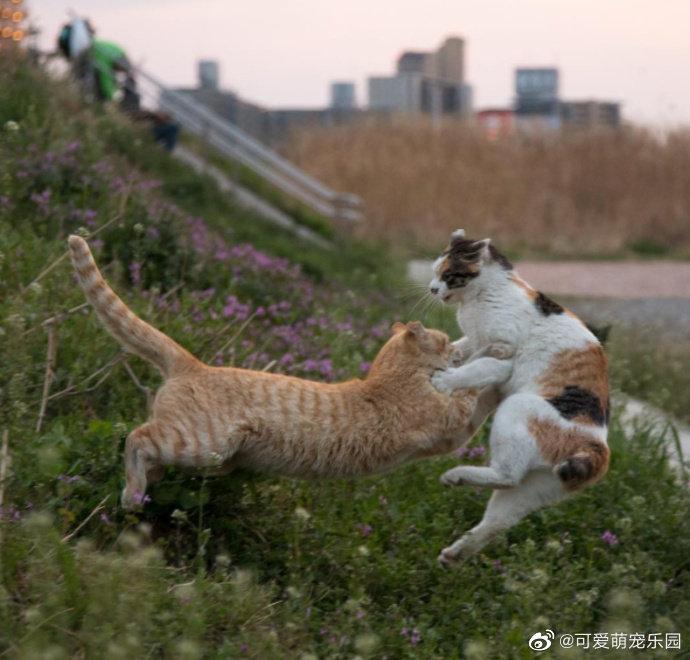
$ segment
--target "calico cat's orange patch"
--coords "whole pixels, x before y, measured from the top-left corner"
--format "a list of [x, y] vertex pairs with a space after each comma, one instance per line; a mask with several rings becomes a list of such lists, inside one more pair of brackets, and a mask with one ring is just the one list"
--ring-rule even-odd
[[510, 277], [511, 281], [524, 291], [528, 296], [532, 300], [536, 299], [538, 292], [520, 277], [515, 273], [511, 273], [509, 277]]
[[[569, 386], [575, 386], [591, 392], [599, 399], [602, 411], [606, 411], [608, 407], [609, 392], [608, 379], [608, 361], [602, 347], [596, 343], [591, 343], [586, 349], [568, 349], [561, 351], [552, 357], [547, 369], [539, 380], [540, 394], [547, 399], [559, 396]], [[587, 424], [594, 423], [587, 416], [572, 420]]]
[[574, 489], [599, 480], [608, 470], [610, 451], [606, 444], [588, 433], [579, 429], [573, 428], [566, 429], [556, 423], [534, 417], [529, 419], [528, 426], [529, 431], [536, 442], [542, 457], [550, 464], [555, 466], [567, 460], [581, 461], [584, 466], [582, 477], [576, 479], [564, 480], [567, 488]]

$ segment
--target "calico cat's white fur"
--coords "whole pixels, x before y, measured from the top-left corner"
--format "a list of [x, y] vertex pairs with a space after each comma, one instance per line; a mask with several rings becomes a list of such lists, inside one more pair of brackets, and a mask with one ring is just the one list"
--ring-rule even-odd
[[490, 466], [459, 466], [442, 474], [441, 481], [448, 485], [467, 484], [495, 489], [481, 522], [442, 552], [438, 560], [444, 564], [477, 552], [496, 535], [536, 509], [556, 503], [571, 492], [602, 477], [608, 468], [609, 450], [607, 445], [608, 399], [607, 359], [596, 337], [574, 315], [527, 284], [514, 271], [511, 264], [486, 239], [478, 241], [466, 239], [463, 230], [454, 231], [450, 244], [434, 264], [434, 277], [430, 284], [431, 293], [444, 303], [457, 305], [457, 320], [465, 336], [455, 344], [457, 350], [468, 355], [483, 346], [503, 347], [505, 360], [485, 357], [459, 367], [436, 373], [432, 382], [440, 390], [448, 393], [458, 388], [475, 388], [503, 381], [498, 387], [499, 401], [490, 436]]

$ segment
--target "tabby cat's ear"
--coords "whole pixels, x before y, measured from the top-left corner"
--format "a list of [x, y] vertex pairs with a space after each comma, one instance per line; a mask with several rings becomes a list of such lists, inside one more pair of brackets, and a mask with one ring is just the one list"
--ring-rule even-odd
[[451, 235], [451, 240], [465, 238], [466, 234], [465, 230], [461, 228], [454, 230]]
[[391, 331], [392, 335], [398, 334], [407, 330], [407, 326], [403, 323], [396, 321], [391, 327]]
[[407, 324], [406, 328], [409, 333], [417, 338], [421, 338], [427, 334], [425, 329], [421, 322], [417, 321], [412, 321]]

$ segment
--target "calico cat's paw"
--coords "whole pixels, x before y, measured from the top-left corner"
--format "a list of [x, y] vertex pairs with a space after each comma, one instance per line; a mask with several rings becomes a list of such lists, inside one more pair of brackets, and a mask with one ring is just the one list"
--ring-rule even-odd
[[516, 351], [514, 346], [505, 342], [493, 342], [487, 347], [486, 352], [487, 356], [500, 360], [506, 360], [514, 357]]
[[438, 371], [433, 374], [431, 378], [431, 384], [440, 392], [447, 394], [451, 394], [456, 389], [452, 372], [452, 370], [444, 370], [442, 371]]
[[448, 470], [440, 476], [440, 481], [443, 485], [452, 486], [460, 486], [464, 484], [464, 482], [461, 476], [462, 472], [462, 467], [458, 467]]
[[441, 568], [447, 569], [453, 567], [457, 563], [457, 559], [452, 553], [450, 548], [444, 548], [437, 557], [437, 561]]

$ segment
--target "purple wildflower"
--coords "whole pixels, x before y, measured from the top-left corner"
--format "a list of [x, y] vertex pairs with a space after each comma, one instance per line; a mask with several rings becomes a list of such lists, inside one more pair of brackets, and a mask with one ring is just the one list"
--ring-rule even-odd
[[133, 502], [138, 505], [144, 505], [150, 502], [151, 498], [147, 494], [143, 494], [139, 491], [135, 491], [132, 497]]
[[473, 459], [484, 455], [486, 450], [483, 446], [477, 446], [469, 449], [468, 454], [468, 458]]
[[234, 295], [226, 297], [226, 304], [223, 310], [223, 315], [227, 318], [231, 318], [233, 317], [241, 321], [245, 320], [249, 317], [250, 311], [250, 305], [241, 303]]
[[51, 189], [46, 189], [40, 193], [32, 193], [30, 197], [31, 201], [35, 203], [40, 211], [45, 215], [49, 213], [49, 206], [52, 193]]
[[614, 533], [609, 530], [605, 530], [601, 535], [601, 540], [605, 543], [610, 546], [615, 546], [619, 544], [619, 539]]
[[131, 262], [129, 265], [129, 270], [130, 276], [132, 281], [135, 286], [141, 284], [141, 272], [142, 264], [139, 262]]
[[294, 363], [295, 359], [293, 355], [290, 353], [286, 353], [280, 358], [279, 363], [282, 366], [288, 366]]
[[369, 370], [371, 366], [371, 362], [367, 361], [361, 361], [359, 365], [359, 369], [360, 373], [364, 374], [368, 373]]
[[369, 536], [373, 531], [373, 527], [366, 523], [356, 523], [356, 527], [361, 535], [361, 536], [365, 538]]

